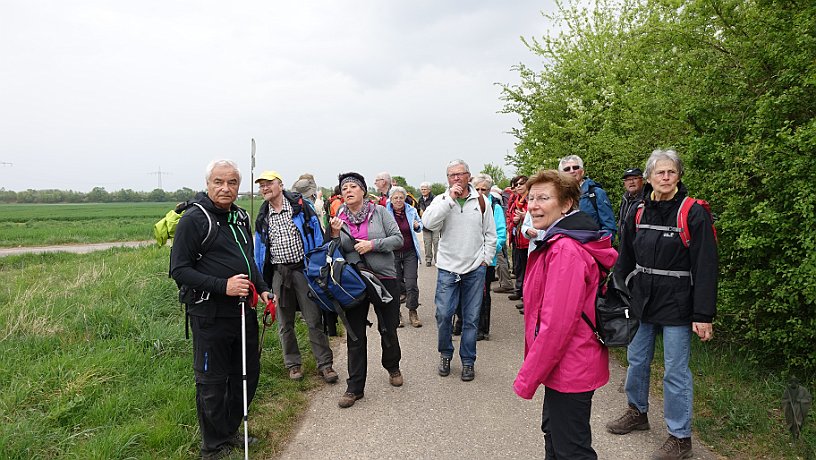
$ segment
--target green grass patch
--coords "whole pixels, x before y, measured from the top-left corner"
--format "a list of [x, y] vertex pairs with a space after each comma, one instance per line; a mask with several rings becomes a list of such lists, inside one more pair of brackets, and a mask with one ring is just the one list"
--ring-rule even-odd
[[[184, 316], [176, 298], [176, 285], [167, 276], [169, 249], [152, 247], [133, 249], [120, 248], [84, 255], [62, 254], [29, 255], [0, 258], [0, 389], [0, 451], [6, 459], [99, 458], [167, 458], [184, 459], [197, 457], [199, 437], [195, 409], [191, 341], [184, 338]], [[263, 441], [252, 454], [268, 456], [278, 453], [307, 402], [307, 391], [319, 384], [304, 325], [300, 321], [297, 332], [308, 377], [301, 382], [291, 382], [282, 361], [276, 330], [267, 330], [259, 389], [250, 411], [250, 430]]]
[[[77, 204], [0, 204], [0, 247], [18, 247], [127, 241], [140, 241], [153, 239], [153, 225], [175, 206], [175, 203], [163, 202], [159, 203], [99, 203]], [[237, 204], [249, 210], [250, 206], [249, 200], [239, 200]], [[255, 211], [261, 205], [261, 200], [255, 200]]]
[[[694, 376], [694, 405], [693, 428], [696, 435], [717, 452], [730, 458], [763, 458], [806, 459], [816, 458], [816, 417], [812, 410], [805, 422], [800, 439], [795, 442], [785, 425], [781, 401], [789, 377], [777, 369], [780, 363], [766, 363], [765, 367], [754, 364], [742, 353], [730, 344], [721, 342], [703, 343], [693, 337], [690, 367]], [[663, 354], [662, 336], [658, 336], [652, 368], [651, 393], [662, 398]], [[812, 376], [800, 376], [802, 380], [813, 394], [814, 389]], [[617, 349], [614, 354], [622, 362], [626, 362], [625, 349]], [[661, 421], [652, 420], [653, 429], [665, 426]]]

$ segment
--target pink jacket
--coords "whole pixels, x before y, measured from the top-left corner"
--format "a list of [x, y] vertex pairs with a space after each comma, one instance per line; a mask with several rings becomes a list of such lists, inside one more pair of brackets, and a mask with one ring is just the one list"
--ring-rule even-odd
[[608, 350], [597, 341], [592, 331], [580, 316], [583, 311], [594, 323], [595, 313], [595, 301], [600, 275], [596, 259], [608, 269], [614, 265], [617, 255], [609, 237], [583, 244], [565, 235], [555, 235], [546, 242], [546, 246], [531, 252], [527, 263], [523, 293], [525, 308], [525, 354], [524, 361], [514, 383], [514, 391], [522, 398], [531, 399], [541, 384], [561, 392], [574, 393], [595, 390], [609, 381]]

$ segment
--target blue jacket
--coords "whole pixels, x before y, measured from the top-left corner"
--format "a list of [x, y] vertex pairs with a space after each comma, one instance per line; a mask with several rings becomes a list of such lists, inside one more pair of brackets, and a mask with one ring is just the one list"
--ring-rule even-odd
[[[406, 203], [405, 204], [405, 209], [406, 217], [412, 230], [412, 238], [416, 255], [418, 260], [421, 258], [421, 254], [417, 237], [417, 233], [421, 233], [423, 229], [422, 221], [419, 217], [417, 210], [412, 206]], [[389, 201], [386, 206], [386, 209], [395, 217], [391, 202]], [[413, 224], [417, 220], [421, 226], [417, 229], [414, 229]]]
[[489, 195], [486, 201], [491, 204], [492, 202], [494, 218], [496, 225], [497, 242], [496, 247], [496, 254], [491, 262], [490, 266], [497, 266], [497, 256], [501, 251], [507, 239], [505, 211], [495, 197]]
[[[305, 253], [323, 244], [324, 236], [317, 216], [310, 202], [302, 197], [300, 193], [283, 190], [284, 197], [292, 207], [293, 221], [299, 232], [302, 240]], [[258, 212], [255, 224], [255, 261], [259, 269], [263, 273], [265, 278], [268, 276], [263, 267], [268, 266], [268, 225], [269, 203], [265, 200]]]
[[[606, 192], [596, 182], [586, 177], [581, 185], [581, 196], [579, 206], [580, 210], [592, 217], [599, 226], [602, 232], [611, 236], [613, 241], [615, 237], [617, 228], [614, 213], [610, 201]], [[597, 205], [597, 211], [592, 202], [590, 186], [595, 195], [595, 201]]]

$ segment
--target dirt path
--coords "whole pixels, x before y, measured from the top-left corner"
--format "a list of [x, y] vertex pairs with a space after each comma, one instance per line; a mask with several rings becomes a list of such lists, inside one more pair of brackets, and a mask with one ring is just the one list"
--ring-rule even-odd
[[[523, 459], [544, 458], [543, 439], [540, 429], [543, 394], [541, 389], [531, 402], [515, 396], [511, 386], [521, 363], [523, 354], [523, 318], [505, 294], [493, 294], [492, 322], [490, 340], [477, 342], [476, 380], [467, 383], [460, 380], [461, 364], [458, 357], [458, 339], [453, 340], [456, 348], [451, 375], [443, 378], [437, 375], [436, 327], [433, 302], [437, 269], [422, 265], [419, 270], [421, 328], [406, 327], [398, 330], [402, 353], [401, 366], [405, 380], [404, 386], [397, 388], [388, 385], [388, 375], [380, 363], [381, 354], [378, 334], [373, 328], [368, 331], [369, 359], [365, 397], [349, 409], [339, 409], [336, 402], [346, 388], [347, 366], [345, 337], [334, 341], [335, 369], [341, 374], [341, 382], [318, 390], [280, 459], [311, 459], [329, 456], [352, 459], [446, 458], [457, 459]], [[601, 459], [644, 459], [662, 444], [667, 435], [662, 416], [662, 403], [659, 395], [652, 395], [650, 417], [652, 430], [619, 436], [607, 433], [604, 428], [606, 422], [619, 416], [627, 403], [621, 387], [626, 370], [613, 359], [610, 363], [611, 381], [594, 394], [591, 418], [593, 445]], [[694, 438], [695, 459], [718, 459]], [[377, 322], [372, 313], [370, 320]]]
[[112, 242], [100, 243], [77, 244], [65, 245], [6, 248], [0, 248], [0, 257], [34, 253], [42, 253], [61, 252], [78, 253], [82, 254], [107, 249], [114, 247], [135, 247], [144, 246], [153, 243], [153, 240], [145, 241]]

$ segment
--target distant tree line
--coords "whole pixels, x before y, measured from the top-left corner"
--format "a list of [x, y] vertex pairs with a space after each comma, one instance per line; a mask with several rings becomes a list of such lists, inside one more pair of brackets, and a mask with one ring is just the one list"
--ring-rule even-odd
[[179, 202], [187, 200], [193, 197], [197, 192], [187, 187], [171, 192], [156, 188], [151, 192], [137, 191], [129, 189], [123, 189], [111, 192], [106, 191], [104, 187], [96, 187], [87, 193], [68, 190], [68, 191], [52, 189], [40, 190], [11, 191], [0, 188], [0, 203], [25, 203], [29, 204], [48, 203], [96, 203], [119, 202]]
[[687, 165], [683, 180], [692, 196], [709, 200], [716, 215], [719, 234], [720, 276], [717, 327], [719, 337], [737, 346], [758, 362], [791, 370], [816, 371], [816, 192], [816, 2], [801, 2], [679, 0], [669, 1], [621, 0], [617, 2], [598, 0], [590, 12], [567, 2], [556, 15], [565, 31], [561, 36], [526, 40], [530, 49], [544, 66], [542, 71], [518, 65], [519, 83], [504, 85], [505, 112], [517, 114], [521, 126], [515, 130], [516, 150], [506, 159], [524, 173], [556, 167], [559, 157], [578, 153], [586, 162], [587, 175], [603, 183], [615, 200], [621, 197], [621, 173], [626, 167], [642, 166], [654, 148], [676, 148]]

